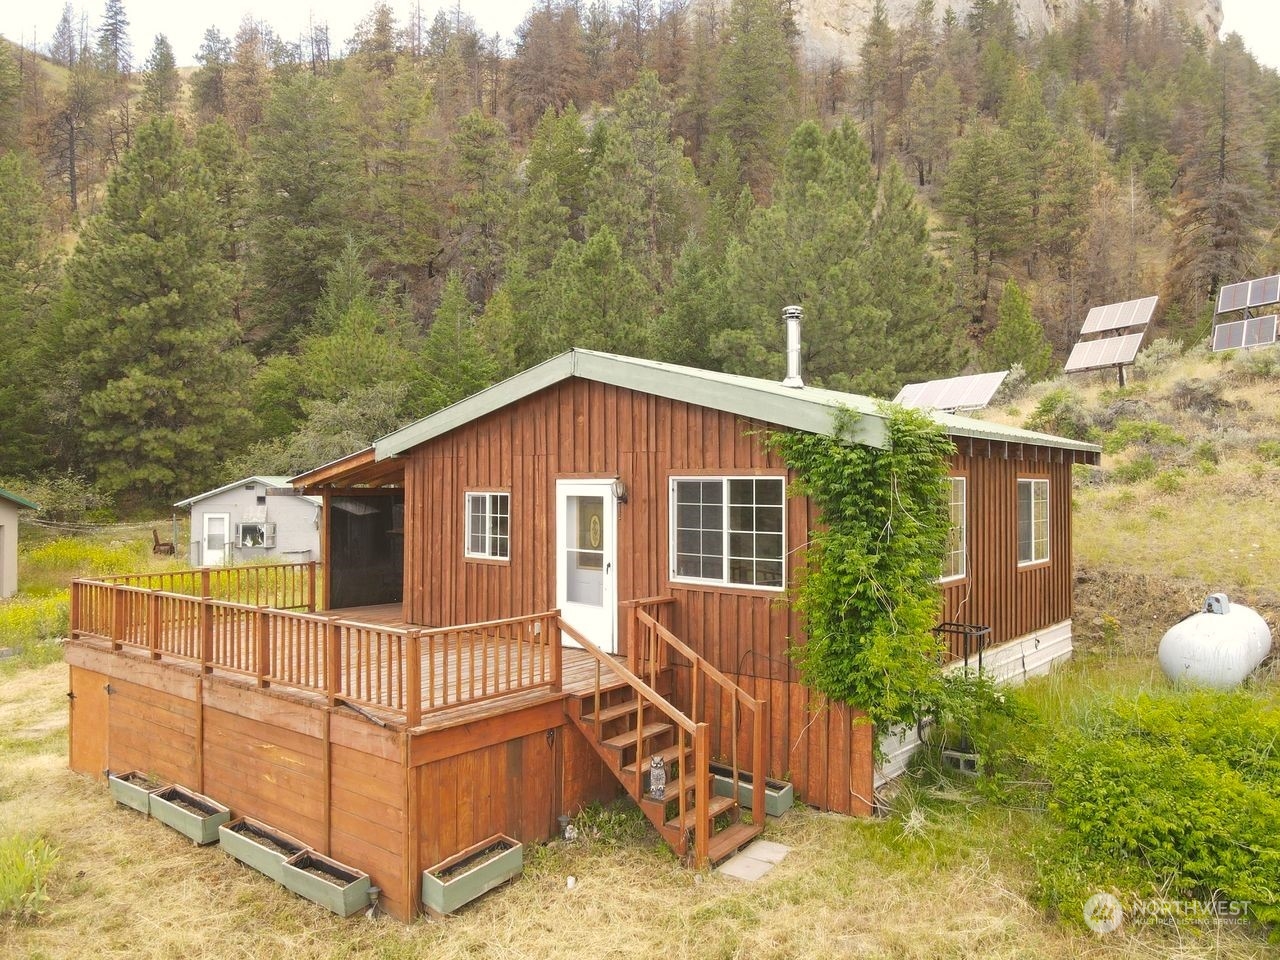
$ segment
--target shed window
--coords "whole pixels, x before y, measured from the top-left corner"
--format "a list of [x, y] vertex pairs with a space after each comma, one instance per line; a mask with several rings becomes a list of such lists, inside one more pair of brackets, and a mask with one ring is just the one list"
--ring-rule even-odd
[[942, 577], [943, 581], [964, 578], [967, 573], [966, 555], [967, 551], [967, 486], [965, 477], [951, 476], [949, 480], [949, 503], [950, 525], [947, 548], [943, 561]]
[[675, 579], [781, 589], [784, 583], [784, 480], [778, 477], [672, 479], [671, 491], [671, 577]]
[[1049, 561], [1049, 481], [1045, 479], [1021, 479], [1017, 480], [1017, 510], [1018, 564], [1023, 565]]
[[236, 525], [235, 543], [241, 548], [274, 548], [276, 544], [276, 524], [272, 522], [241, 522]]
[[509, 493], [475, 492], [466, 494], [466, 507], [467, 525], [465, 554], [469, 557], [496, 559], [508, 559], [510, 535], [509, 526]]

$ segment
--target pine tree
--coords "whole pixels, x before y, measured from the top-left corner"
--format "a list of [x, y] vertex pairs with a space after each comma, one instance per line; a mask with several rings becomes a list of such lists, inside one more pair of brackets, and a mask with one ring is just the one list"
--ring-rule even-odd
[[814, 123], [803, 124], [793, 133], [781, 174], [774, 186], [774, 205], [753, 210], [744, 237], [728, 249], [725, 285], [734, 326], [715, 335], [712, 348], [726, 370], [776, 379], [783, 371], [781, 309], [788, 304], [801, 304], [805, 311], [803, 372], [807, 382], [834, 388], [888, 394], [909, 377], [946, 375], [955, 367], [955, 352], [945, 331], [949, 292], [940, 264], [933, 257], [923, 215], [904, 180], [896, 171], [877, 185], [866, 146], [848, 121], [825, 135]]
[[142, 100], [143, 111], [148, 116], [156, 116], [171, 112], [176, 104], [181, 84], [172, 47], [164, 34], [158, 34], [155, 39], [152, 50], [145, 64]]
[[351, 145], [342, 127], [331, 81], [300, 73], [276, 86], [264, 122], [253, 142], [256, 179], [250, 229], [252, 256], [248, 265], [252, 295], [254, 332], [264, 348], [272, 346], [310, 316], [324, 286], [324, 278], [353, 228], [350, 214], [356, 165]]
[[132, 67], [132, 54], [128, 30], [129, 24], [122, 0], [106, 0], [105, 7], [97, 38], [99, 64], [103, 70], [110, 74], [128, 78]]
[[725, 137], [737, 152], [747, 183], [759, 192], [770, 182], [784, 144], [790, 117], [794, 115], [795, 68], [785, 18], [778, 0], [733, 0], [729, 14], [727, 43], [719, 63], [717, 92], [718, 102], [713, 114], [714, 133]]
[[229, 308], [230, 274], [222, 256], [225, 240], [208, 183], [194, 151], [184, 147], [175, 121], [159, 117], [140, 128], [134, 146], [110, 180], [103, 210], [85, 229], [67, 268], [67, 284], [60, 310], [65, 329], [69, 368], [79, 383], [79, 415], [85, 456], [104, 489], [147, 501], [207, 487], [218, 464], [237, 439], [244, 422], [238, 395], [250, 359], [236, 347], [238, 336]]
[[8, 473], [35, 472], [47, 463], [49, 454], [61, 446], [45, 403], [46, 392], [57, 385], [43, 354], [46, 321], [56, 274], [56, 261], [42, 227], [43, 202], [32, 166], [17, 152], [0, 154], [0, 341], [6, 345], [0, 352], [0, 462]]
[[206, 122], [226, 115], [228, 110], [228, 72], [232, 56], [231, 42], [215, 27], [209, 27], [204, 34], [196, 59], [200, 66], [191, 77], [192, 103], [199, 117]]
[[1040, 324], [1032, 316], [1030, 303], [1016, 282], [1010, 278], [1004, 286], [999, 303], [997, 324], [983, 343], [983, 359], [985, 369], [993, 371], [1010, 369], [1015, 364], [1020, 364], [1031, 382], [1045, 379], [1052, 371], [1051, 347]]
[[441, 299], [423, 347], [423, 361], [426, 391], [424, 414], [442, 408], [480, 391], [494, 382], [497, 375], [497, 364], [482, 342], [472, 307], [459, 274], [451, 271], [445, 282]]
[[500, 122], [474, 111], [461, 119], [452, 140], [455, 151], [455, 174], [462, 188], [454, 195], [453, 205], [457, 211], [453, 224], [464, 275], [474, 297], [481, 301], [487, 299], [496, 285], [507, 251], [507, 233], [512, 213], [511, 201], [514, 165], [506, 132]]

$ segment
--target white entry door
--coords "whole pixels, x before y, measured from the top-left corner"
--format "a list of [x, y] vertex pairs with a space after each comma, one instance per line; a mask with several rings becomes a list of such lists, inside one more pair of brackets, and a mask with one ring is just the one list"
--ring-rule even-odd
[[612, 480], [557, 480], [557, 545], [556, 590], [557, 604], [565, 621], [606, 652], [616, 652], [617, 576], [616, 519], [617, 507]]
[[230, 514], [205, 513], [203, 517], [203, 528], [201, 562], [204, 566], [221, 566], [228, 562], [230, 555]]

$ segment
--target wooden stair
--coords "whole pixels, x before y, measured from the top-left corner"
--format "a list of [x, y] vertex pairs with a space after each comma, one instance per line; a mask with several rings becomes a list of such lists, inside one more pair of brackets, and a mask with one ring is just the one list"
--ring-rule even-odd
[[[680, 855], [700, 867], [694, 845], [699, 819], [705, 817], [709, 839], [706, 862], [717, 863], [760, 834], [764, 825], [745, 820], [736, 798], [713, 795], [710, 773], [706, 773], [702, 791], [695, 770], [695, 743], [679, 725], [671, 721], [657, 703], [629, 685], [601, 691], [598, 724], [595, 693], [575, 697], [569, 708], [569, 716], [666, 842]], [[649, 794], [649, 769], [656, 756], [668, 772], [664, 797], [656, 799]], [[669, 670], [661, 686], [670, 686]]]

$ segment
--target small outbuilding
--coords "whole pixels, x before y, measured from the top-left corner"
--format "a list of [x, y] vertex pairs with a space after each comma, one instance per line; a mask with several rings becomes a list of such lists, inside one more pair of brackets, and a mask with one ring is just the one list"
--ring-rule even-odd
[[299, 496], [284, 476], [251, 476], [178, 502], [174, 506], [191, 510], [190, 561], [192, 566], [216, 566], [270, 562], [304, 562], [320, 557], [320, 520], [321, 498], [314, 496]]
[[39, 505], [0, 487], [0, 599], [12, 596], [17, 590], [17, 549], [19, 512], [24, 509], [39, 510]]

